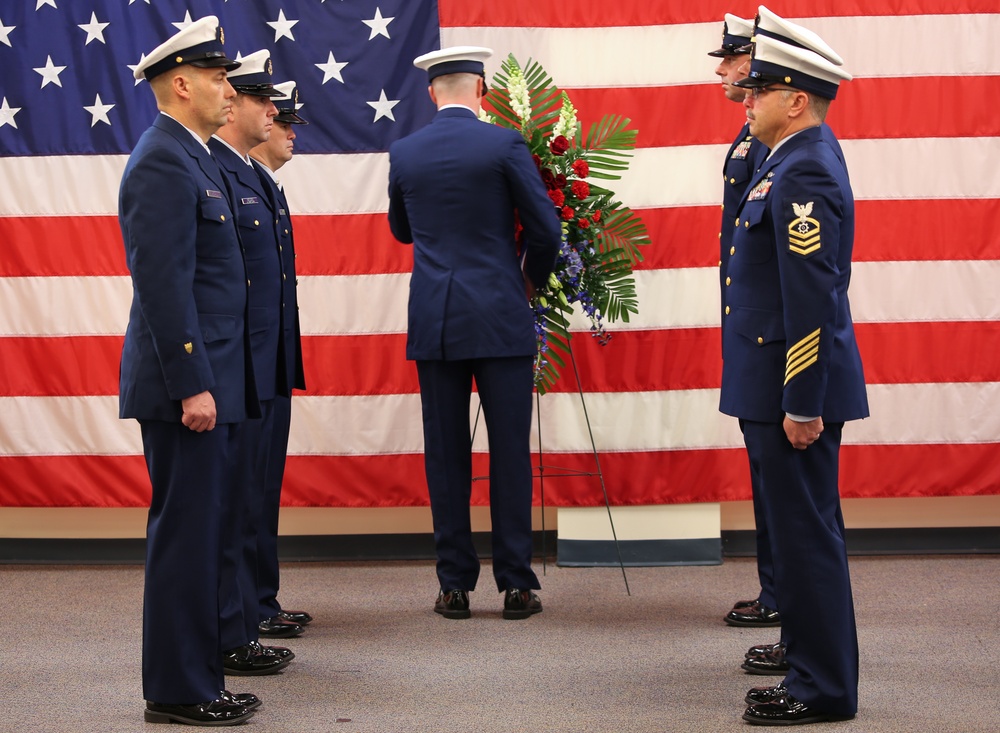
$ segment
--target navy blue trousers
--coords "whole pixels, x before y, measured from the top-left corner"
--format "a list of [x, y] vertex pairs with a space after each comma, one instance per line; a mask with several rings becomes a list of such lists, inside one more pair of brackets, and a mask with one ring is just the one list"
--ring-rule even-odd
[[267, 464], [261, 513], [257, 535], [257, 567], [258, 621], [273, 617], [282, 610], [277, 598], [279, 587], [279, 567], [277, 542], [281, 491], [286, 461], [291, 415], [291, 398], [279, 395], [273, 400], [273, 426], [269, 442], [266, 447], [269, 456]]
[[533, 360], [532, 356], [449, 361], [416, 361], [422, 403], [426, 474], [433, 519], [437, 558], [437, 573], [441, 589], [475, 590], [481, 566], [472, 541], [470, 507], [472, 477], [470, 411], [472, 384], [475, 379], [489, 438], [489, 484], [494, 578], [499, 592], [508, 588], [537, 589], [541, 586], [531, 566], [532, 544], [532, 473], [530, 451], [530, 432], [533, 392]]
[[774, 590], [773, 565], [766, 515], [763, 508], [761, 496], [760, 479], [752, 462], [750, 467], [752, 495], [755, 524], [756, 556], [760, 588], [758, 599], [764, 606], [773, 609], [778, 609], [776, 595]]
[[220, 605], [226, 538], [235, 531], [233, 509], [250, 475], [241, 454], [243, 423], [220, 424], [210, 431], [195, 433], [178, 422], [140, 421], [144, 452], [152, 487], [147, 529], [143, 622], [142, 675], [144, 699], [164, 704], [195, 704], [215, 699], [225, 687], [222, 660]]
[[838, 485], [842, 424], [827, 424], [819, 439], [802, 452], [791, 447], [780, 423], [743, 422], [742, 427], [751, 465], [759, 480], [761, 505], [767, 524], [774, 570], [774, 585], [782, 621], [782, 638], [788, 646], [786, 656], [791, 668], [784, 681], [791, 694], [804, 703], [824, 712], [842, 715], [856, 715], [858, 684], [858, 641]]

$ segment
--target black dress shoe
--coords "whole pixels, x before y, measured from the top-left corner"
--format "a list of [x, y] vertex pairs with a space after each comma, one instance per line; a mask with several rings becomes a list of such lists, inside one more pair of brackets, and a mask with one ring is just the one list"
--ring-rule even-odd
[[245, 676], [274, 674], [288, 665], [294, 656], [290, 651], [285, 655], [276, 654], [272, 651], [279, 648], [262, 647], [258, 644], [256, 648], [250, 644], [223, 653], [224, 674], [228, 675]]
[[215, 726], [236, 725], [244, 722], [254, 715], [254, 711], [241, 704], [226, 701], [220, 698], [212, 701], [193, 705], [163, 704], [147, 701], [144, 716], [146, 723], [178, 723], [202, 726]]
[[262, 702], [256, 695], [249, 693], [232, 693], [227, 690], [223, 690], [220, 695], [220, 699], [226, 702], [243, 706], [250, 710], [254, 710], [261, 706]]
[[784, 654], [786, 650], [784, 642], [777, 642], [779, 643], [761, 645], [750, 647], [745, 654], [746, 658], [757, 656], [768, 653], [779, 653]]
[[788, 691], [783, 682], [771, 687], [765, 687], [753, 688], [749, 690], [745, 697], [745, 702], [749, 704], [771, 703], [786, 695]]
[[733, 604], [733, 610], [743, 609], [753, 605], [759, 603], [759, 599], [754, 599], [750, 600], [739, 600]]
[[290, 662], [295, 658], [295, 654], [288, 648], [277, 646], [266, 646], [262, 645], [257, 641], [252, 641], [247, 644], [255, 654], [278, 658]]
[[280, 618], [290, 623], [298, 624], [304, 626], [310, 623], [314, 619], [309, 613], [302, 611], [291, 611], [281, 610], [276, 614], [278, 618]]
[[511, 588], [506, 590], [504, 602], [504, 609], [502, 615], [503, 619], [524, 619], [543, 610], [541, 602], [537, 594], [530, 590]]
[[289, 638], [298, 636], [302, 634], [304, 630], [303, 626], [297, 623], [290, 622], [278, 615], [259, 622], [258, 627], [259, 635], [271, 638]]
[[759, 725], [793, 725], [835, 721], [841, 721], [853, 719], [855, 715], [838, 715], [823, 712], [807, 706], [787, 693], [774, 701], [766, 703], [752, 704], [745, 711], [742, 719], [749, 723]]
[[763, 654], [746, 657], [741, 667], [749, 674], [768, 675], [784, 675], [789, 671], [790, 667], [785, 655], [785, 647], [781, 647], [773, 652], [766, 652]]
[[731, 626], [744, 627], [771, 627], [780, 625], [780, 617], [779, 612], [762, 605], [759, 601], [755, 601], [746, 607], [738, 608], [734, 607], [724, 618], [725, 622]]
[[471, 612], [469, 608], [469, 599], [467, 591], [459, 589], [454, 589], [446, 591], [441, 590], [436, 600], [434, 607], [434, 611], [446, 618], [455, 619], [466, 619], [471, 617]]

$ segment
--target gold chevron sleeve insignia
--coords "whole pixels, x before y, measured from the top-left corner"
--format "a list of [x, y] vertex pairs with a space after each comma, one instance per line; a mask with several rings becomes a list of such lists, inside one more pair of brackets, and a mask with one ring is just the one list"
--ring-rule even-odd
[[785, 377], [784, 384], [786, 384], [795, 376], [813, 364], [817, 362], [818, 358], [820, 335], [820, 328], [816, 330], [792, 346], [787, 352]]
[[811, 254], [821, 248], [820, 229], [820, 224], [818, 220], [809, 216], [813, 208], [813, 202], [804, 205], [792, 204], [795, 217], [788, 226], [789, 238], [789, 248], [791, 252], [804, 256]]

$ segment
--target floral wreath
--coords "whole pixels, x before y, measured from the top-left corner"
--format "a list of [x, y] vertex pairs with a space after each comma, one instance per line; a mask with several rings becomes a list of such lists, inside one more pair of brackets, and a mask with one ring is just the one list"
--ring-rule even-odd
[[569, 319], [577, 302], [590, 322], [590, 333], [603, 346], [611, 340], [604, 323], [620, 320], [628, 323], [630, 314], [638, 314], [638, 300], [632, 275], [634, 265], [643, 259], [639, 248], [649, 243], [646, 227], [636, 213], [616, 200], [614, 192], [594, 183], [592, 179], [619, 180], [635, 145], [637, 130], [628, 128], [630, 120], [617, 115], [606, 115], [582, 136], [580, 124], [568, 95], [556, 87], [541, 65], [530, 60], [524, 70], [511, 53], [494, 76], [480, 119], [519, 131], [527, 143], [549, 195], [562, 220], [562, 241], [553, 273], [544, 287], [538, 289], [532, 300], [538, 346], [535, 361], [535, 384], [540, 395], [552, 389], [570, 352], [571, 333]]

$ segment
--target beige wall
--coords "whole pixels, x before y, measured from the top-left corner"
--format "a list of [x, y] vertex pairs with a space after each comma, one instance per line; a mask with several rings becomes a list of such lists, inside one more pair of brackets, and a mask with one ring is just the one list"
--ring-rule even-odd
[[[1000, 496], [957, 497], [892, 499], [846, 499], [843, 503], [846, 524], [850, 528], [980, 527], [1000, 525]], [[127, 538], [145, 536], [146, 509], [58, 508], [0, 508], [0, 538]], [[298, 535], [428, 533], [432, 532], [429, 511], [426, 507], [379, 509], [303, 508], [284, 508], [281, 517], [281, 533]], [[744, 530], [753, 528], [752, 508], [749, 502], [731, 502], [718, 505], [722, 530]], [[488, 507], [475, 507], [473, 511], [473, 529], [489, 530]], [[545, 513], [545, 529], [557, 529], [557, 509], [549, 507]], [[541, 511], [535, 508], [535, 529], [541, 529]]]

